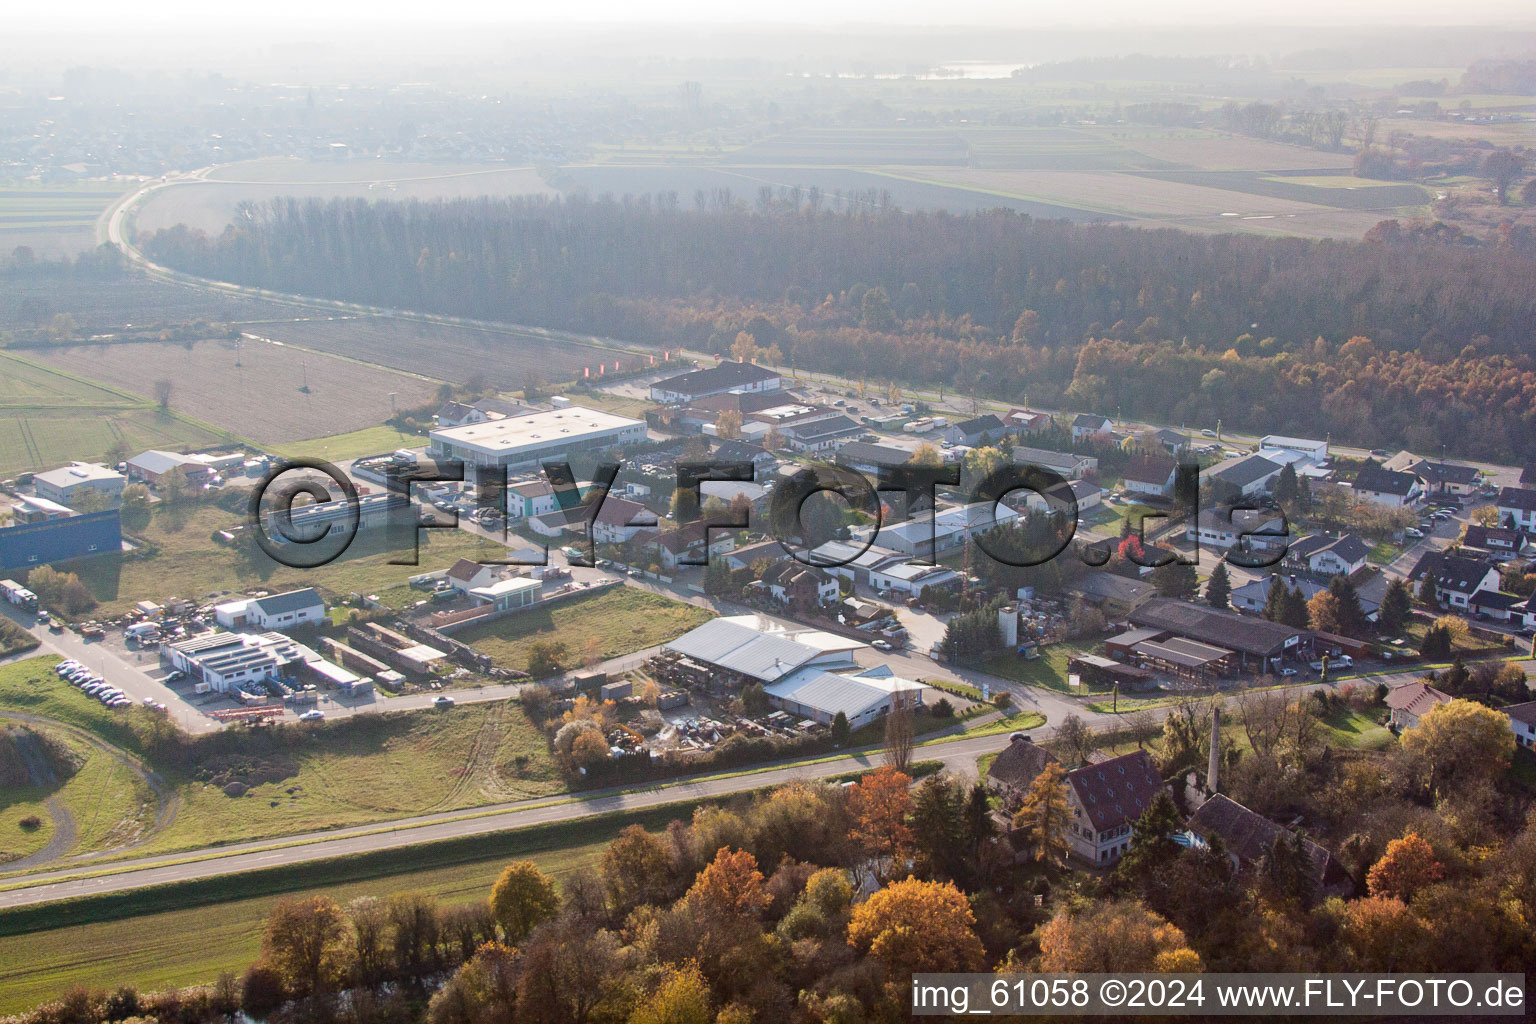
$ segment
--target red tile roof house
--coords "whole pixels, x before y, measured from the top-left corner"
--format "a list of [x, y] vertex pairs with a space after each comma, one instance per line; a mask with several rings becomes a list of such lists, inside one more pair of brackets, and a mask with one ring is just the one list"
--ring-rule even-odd
[[1067, 773], [1069, 811], [1073, 817], [1069, 831], [1069, 849], [1072, 855], [1088, 863], [1103, 866], [1113, 865], [1133, 845], [1133, 825], [1148, 808], [1158, 793], [1167, 789], [1147, 751], [1137, 751], [1095, 764], [1083, 766]]

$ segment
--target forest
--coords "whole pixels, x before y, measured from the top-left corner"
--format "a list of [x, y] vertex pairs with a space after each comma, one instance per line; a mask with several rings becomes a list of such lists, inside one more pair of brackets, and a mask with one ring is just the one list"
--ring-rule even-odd
[[1385, 222], [1359, 243], [1209, 234], [1044, 221], [1000, 209], [956, 217], [882, 207], [834, 213], [816, 193], [763, 191], [754, 207], [724, 194], [698, 195], [689, 209], [674, 196], [618, 200], [479, 199], [435, 202], [277, 201], [257, 207], [215, 239], [178, 225], [145, 241], [148, 256], [184, 271], [249, 285], [389, 306], [591, 332], [634, 341], [728, 351], [741, 330], [779, 349], [792, 367], [951, 389], [1012, 401], [1228, 428], [1334, 434], [1335, 440], [1450, 449], [1463, 456], [1509, 459], [1536, 441], [1536, 370], [1530, 350], [1536, 315], [1536, 237], [1520, 228], [1481, 241], [1442, 226]]

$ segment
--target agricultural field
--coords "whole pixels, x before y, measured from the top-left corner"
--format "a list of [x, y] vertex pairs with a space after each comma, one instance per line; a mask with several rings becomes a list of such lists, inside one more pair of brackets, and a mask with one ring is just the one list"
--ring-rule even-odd
[[16, 355], [0, 354], [0, 475], [53, 468], [73, 460], [99, 460], [118, 441], [126, 442], [131, 449], [195, 447], [220, 442], [219, 434], [207, 426], [157, 408], [144, 398], [81, 378]]
[[114, 201], [134, 186], [133, 182], [100, 180], [66, 184], [22, 184], [0, 185], [0, 252], [8, 255], [17, 247], [30, 247], [39, 259], [55, 260], [76, 255], [96, 247], [96, 221]]
[[290, 442], [374, 426], [393, 415], [392, 396], [399, 409], [414, 408], [431, 402], [439, 389], [436, 382], [370, 365], [248, 338], [242, 341], [206, 340], [189, 343], [131, 343], [86, 345], [35, 350], [33, 354], [66, 372], [109, 381], [145, 397], [156, 395], [156, 381], [172, 380], [171, 409], [262, 444]]
[[534, 642], [542, 640], [564, 643], [568, 650], [567, 664], [577, 665], [590, 639], [597, 640], [597, 652], [602, 659], [618, 657], [666, 642], [713, 618], [708, 610], [635, 588], [620, 586], [544, 608], [537, 608], [459, 631], [454, 637], [490, 656], [501, 667], [527, 670], [529, 650]]
[[515, 330], [493, 330], [381, 317], [341, 317], [326, 319], [267, 324], [250, 330], [280, 343], [325, 352], [410, 373], [424, 373], [459, 384], [479, 375], [492, 387], [502, 390], [520, 390], [532, 376], [551, 383], [580, 377], [582, 368], [620, 359], [631, 365], [638, 355]]
[[411, 574], [450, 567], [459, 557], [486, 559], [504, 557], [505, 549], [461, 530], [431, 529], [420, 531], [419, 567], [391, 564], [390, 559], [408, 557], [410, 553], [381, 550], [382, 544], [365, 533], [358, 536], [342, 558], [316, 569], [303, 570], [280, 566], [262, 553], [214, 543], [213, 533], [245, 524], [245, 517], [211, 505], [175, 508], [157, 506], [148, 525], [127, 524], [125, 530], [145, 546], [127, 554], [99, 556], [63, 566], [78, 575], [101, 604], [95, 613], [108, 616], [123, 613], [140, 600], [162, 601], [171, 596], [198, 597], [223, 591], [240, 592], [250, 588], [291, 589], [313, 585], [335, 598], [353, 593], [378, 594], [385, 603], [399, 608], [413, 596], [405, 581]]
[[272, 451], [286, 458], [315, 458], [334, 462], [393, 451], [405, 447], [419, 447], [426, 443], [426, 438], [419, 434], [408, 433], [386, 425], [380, 425], [340, 434], [273, 446]]
[[1297, 182], [1289, 177], [1275, 176], [1265, 177], [1250, 171], [1163, 171], [1147, 172], [1147, 176], [1161, 180], [1271, 198], [1353, 210], [1389, 211], [1398, 207], [1417, 207], [1425, 205], [1431, 197], [1422, 187], [1411, 184], [1374, 184], [1363, 186], [1322, 187]]
[[936, 129], [854, 129], [832, 130], [803, 129], [785, 133], [738, 149], [726, 158], [728, 163], [762, 165], [815, 166], [922, 165], [964, 165], [971, 160], [967, 145], [956, 132]]
[[[566, 789], [543, 736], [515, 702], [484, 702], [446, 710], [358, 716], [345, 721], [270, 733], [216, 733], [180, 762], [148, 763], [163, 781], [172, 810], [158, 817], [141, 775], [86, 773], [58, 791], [77, 832], [74, 852], [123, 847], [115, 837], [132, 836], [135, 856], [179, 851], [557, 794]], [[56, 658], [37, 658], [0, 668], [0, 715], [8, 711], [48, 717], [51, 708], [78, 719], [72, 704], [95, 705], [51, 672]], [[87, 739], [123, 742], [128, 725], [115, 721], [74, 727]], [[16, 827], [12, 810], [0, 808], [0, 827], [8, 841]], [[120, 762], [103, 754], [104, 768]], [[151, 714], [136, 708], [126, 714]]]
[[0, 329], [30, 328], [49, 324], [58, 313], [70, 314], [84, 335], [112, 332], [133, 324], [139, 327], [183, 323], [199, 319], [219, 323], [292, 318], [298, 314], [295, 306], [152, 279], [131, 272], [106, 280], [50, 276], [16, 275], [0, 280]]
[[159, 189], [133, 211], [136, 231], [146, 234], [181, 223], [214, 235], [234, 220], [243, 202], [261, 203], [278, 197], [307, 198], [417, 199], [426, 200], [528, 194], [555, 194], [533, 168], [453, 164], [404, 164], [363, 161], [339, 163], [312, 163], [296, 159], [268, 159], [225, 165], [210, 171], [206, 178], [185, 181], [174, 188]]

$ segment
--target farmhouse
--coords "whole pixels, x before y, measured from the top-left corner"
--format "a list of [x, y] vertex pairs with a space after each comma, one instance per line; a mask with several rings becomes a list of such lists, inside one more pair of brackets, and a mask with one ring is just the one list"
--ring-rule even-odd
[[94, 492], [104, 494], [116, 504], [125, 485], [125, 476], [102, 465], [93, 463], [75, 462], [68, 466], [35, 474], [34, 487], [37, 496], [67, 506], [73, 506], [88, 493]]
[[[1206, 799], [1189, 819], [1189, 830], [1208, 842], [1218, 838], [1236, 868], [1251, 870], [1269, 857], [1276, 841], [1292, 842], [1297, 838], [1294, 833], [1222, 794], [1216, 793]], [[1345, 895], [1354, 888], [1348, 874], [1326, 849], [1301, 836], [1301, 846], [1311, 871], [1311, 878], [1316, 891], [1323, 895]]]
[[777, 372], [749, 363], [723, 361], [713, 367], [693, 371], [658, 381], [651, 386], [650, 395], [652, 401], [660, 403], [681, 403], [732, 391], [749, 392], [773, 391], [781, 387], [781, 378]]
[[547, 459], [568, 459], [572, 453], [598, 450], [643, 441], [646, 436], [646, 427], [643, 421], [570, 405], [562, 409], [431, 430], [428, 458], [458, 460], [475, 467], [477, 472], [492, 470], [496, 479], [509, 467], [531, 465]]
[[1385, 701], [1390, 710], [1390, 724], [1395, 729], [1401, 731], [1416, 727], [1424, 716], [1437, 705], [1451, 702], [1453, 697], [1424, 682], [1415, 682], [1388, 691]]
[[1068, 830], [1070, 853], [1089, 863], [1103, 865], [1116, 862], [1134, 842], [1134, 824], [1149, 807], [1158, 794], [1166, 789], [1149, 754], [1142, 749], [1132, 753], [1076, 768], [1066, 774], [1069, 810], [1072, 820]]

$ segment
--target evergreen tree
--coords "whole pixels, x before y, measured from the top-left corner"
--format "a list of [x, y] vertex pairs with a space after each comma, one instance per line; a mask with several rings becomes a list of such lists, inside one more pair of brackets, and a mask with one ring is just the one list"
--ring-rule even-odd
[[1283, 621], [1288, 587], [1284, 580], [1278, 575], [1272, 575], [1270, 579], [1270, 585], [1267, 592], [1265, 604], [1262, 610], [1262, 615], [1265, 619], [1278, 622]]
[[1185, 600], [1192, 599], [1198, 591], [1198, 576], [1194, 566], [1176, 559], [1154, 569], [1149, 575], [1149, 581], [1158, 588], [1160, 595]]
[[1205, 598], [1209, 606], [1215, 609], [1229, 609], [1231, 588], [1230, 577], [1224, 561], [1218, 563], [1207, 583]]
[[1183, 847], [1172, 838], [1182, 830], [1176, 807], [1165, 788], [1159, 791], [1151, 803], [1138, 819], [1134, 827], [1134, 841], [1116, 869], [1121, 877], [1138, 885], [1143, 883], [1153, 874], [1177, 858]]
[[1412, 608], [1412, 595], [1406, 582], [1401, 579], [1393, 579], [1389, 584], [1383, 598], [1378, 615], [1379, 624], [1385, 632], [1394, 633], [1400, 631], [1409, 618]]
[[1285, 506], [1295, 501], [1299, 493], [1299, 483], [1293, 464], [1287, 462], [1282, 469], [1276, 481], [1273, 494], [1277, 502]]
[[1281, 617], [1278, 621], [1293, 628], [1302, 629], [1308, 628], [1310, 619], [1307, 601], [1299, 587], [1293, 589], [1287, 584], [1281, 583], [1284, 594]]
[[848, 742], [851, 732], [850, 725], [846, 713], [839, 710], [831, 724], [831, 734], [835, 743], [840, 746]]
[[1355, 585], [1347, 576], [1337, 575], [1330, 580], [1328, 591], [1337, 601], [1337, 613], [1340, 627], [1344, 635], [1355, 638], [1364, 637], [1368, 632], [1368, 623]]

